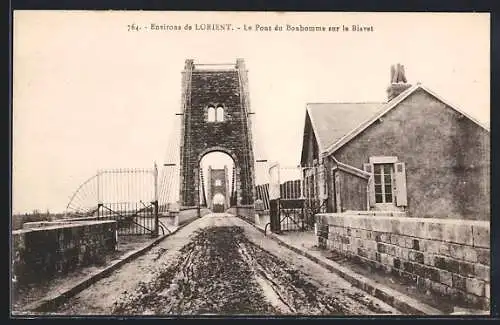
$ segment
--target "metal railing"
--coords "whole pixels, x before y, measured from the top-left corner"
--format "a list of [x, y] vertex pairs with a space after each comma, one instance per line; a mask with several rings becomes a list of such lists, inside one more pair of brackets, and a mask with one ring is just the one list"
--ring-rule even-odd
[[100, 170], [80, 186], [71, 197], [66, 209], [66, 218], [91, 218], [99, 220], [117, 220], [119, 235], [148, 235], [158, 236], [160, 226], [159, 222], [158, 185], [158, 171], [156, 165], [151, 169], [116, 169]]

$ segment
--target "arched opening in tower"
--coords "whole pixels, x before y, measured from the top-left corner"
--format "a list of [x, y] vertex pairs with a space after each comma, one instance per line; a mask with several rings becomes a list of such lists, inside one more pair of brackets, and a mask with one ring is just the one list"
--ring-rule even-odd
[[208, 208], [215, 212], [223, 212], [235, 204], [237, 195], [236, 190], [236, 180], [234, 176], [234, 171], [235, 165], [234, 161], [230, 155], [221, 151], [213, 151], [204, 155], [201, 159], [199, 169], [201, 171], [200, 178], [200, 205]]
[[226, 200], [224, 195], [220, 193], [216, 193], [213, 197], [212, 202], [212, 211], [216, 213], [220, 213], [225, 212], [225, 200]]

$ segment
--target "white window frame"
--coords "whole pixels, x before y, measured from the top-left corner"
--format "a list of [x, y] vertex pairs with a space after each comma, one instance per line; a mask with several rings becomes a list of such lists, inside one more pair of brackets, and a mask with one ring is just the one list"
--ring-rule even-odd
[[[406, 178], [406, 168], [403, 162], [399, 161], [397, 156], [373, 156], [369, 158], [369, 164], [363, 164], [366, 165], [371, 165], [371, 176], [369, 184], [369, 196], [371, 195], [372, 199], [367, 200], [373, 202], [370, 206], [378, 210], [404, 209], [407, 205]], [[384, 203], [376, 202], [374, 178], [375, 166], [378, 164], [392, 164], [393, 166], [391, 177], [391, 182], [392, 202]], [[401, 165], [402, 170], [399, 172], [397, 171], [398, 165]], [[383, 193], [383, 201], [385, 201], [385, 196]], [[385, 186], [382, 181], [383, 186]]]
[[374, 156], [369, 158], [369, 162], [372, 164], [388, 164], [392, 163], [393, 164], [398, 162], [398, 158], [395, 156]]

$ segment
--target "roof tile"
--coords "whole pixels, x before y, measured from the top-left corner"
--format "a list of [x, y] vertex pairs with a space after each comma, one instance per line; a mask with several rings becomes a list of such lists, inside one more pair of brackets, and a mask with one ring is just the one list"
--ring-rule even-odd
[[307, 109], [320, 146], [320, 152], [325, 150], [368, 119], [376, 114], [386, 103], [378, 102], [367, 102], [365, 103], [311, 103], [307, 104]]

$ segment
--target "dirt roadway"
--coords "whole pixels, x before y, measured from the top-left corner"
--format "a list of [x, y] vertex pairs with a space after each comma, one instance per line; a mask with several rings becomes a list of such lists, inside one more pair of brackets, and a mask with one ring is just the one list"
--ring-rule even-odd
[[341, 278], [302, 256], [280, 245], [240, 219], [220, 214], [212, 214], [196, 220], [165, 240], [141, 257], [129, 263], [72, 298], [52, 314], [79, 315], [101, 314], [116, 315], [231, 314], [239, 314], [348, 315], [399, 314], [394, 308], [354, 287]]

